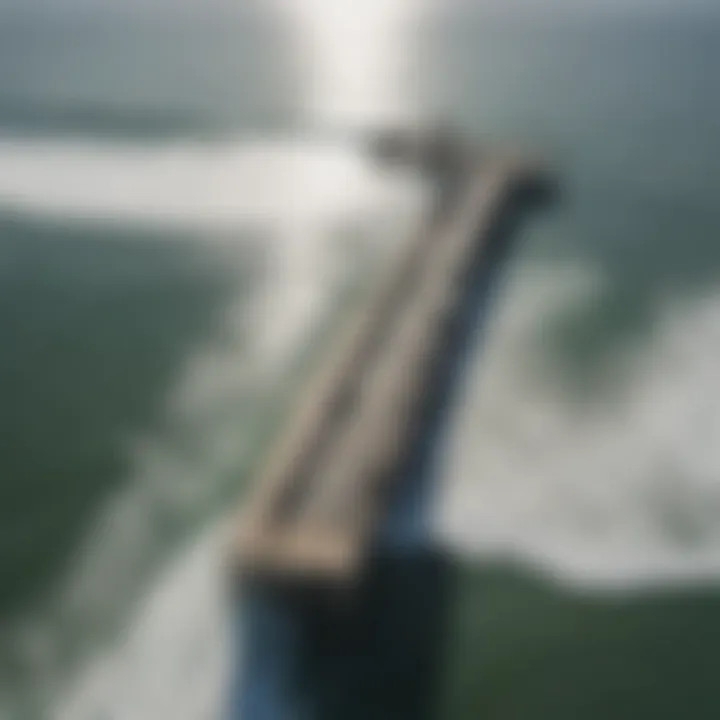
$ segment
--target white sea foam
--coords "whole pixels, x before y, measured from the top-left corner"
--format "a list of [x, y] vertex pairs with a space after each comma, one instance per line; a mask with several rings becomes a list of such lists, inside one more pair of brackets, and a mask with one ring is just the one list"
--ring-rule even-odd
[[55, 717], [59, 720], [89, 720], [99, 718], [118, 720], [147, 720], [151, 718], [167, 718], [207, 720], [223, 717], [234, 647], [232, 617], [230, 612], [226, 570], [222, 562], [227, 537], [224, 525], [205, 537], [160, 577], [156, 590], [143, 605], [135, 623], [119, 649], [96, 660], [70, 697], [58, 707]]
[[569, 308], [600, 302], [604, 291], [601, 279], [579, 269], [543, 271], [537, 269], [518, 276], [501, 304], [501, 312], [468, 384], [447, 456], [448, 488], [441, 513], [440, 532], [451, 545], [466, 554], [517, 559], [536, 564], [558, 577], [577, 584], [628, 590], [649, 585], [720, 578], [720, 376], [716, 371], [720, 348], [720, 296], [670, 304], [660, 310], [651, 336], [607, 359], [606, 374], [614, 374], [620, 391], [607, 398], [612, 386], [579, 402], [546, 372], [549, 324]]
[[392, 183], [383, 183], [377, 168], [349, 146], [324, 141], [238, 139], [201, 142], [180, 141], [150, 144], [81, 140], [0, 138], [0, 205], [66, 219], [70, 217], [179, 226], [187, 226], [247, 225], [254, 222], [292, 224], [352, 212], [383, 199]]

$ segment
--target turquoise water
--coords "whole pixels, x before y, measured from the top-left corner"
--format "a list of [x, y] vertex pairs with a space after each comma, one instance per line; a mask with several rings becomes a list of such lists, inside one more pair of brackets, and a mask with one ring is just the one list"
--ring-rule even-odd
[[[320, 73], [319, 91], [304, 76], [302, 35], [294, 18], [246, 3], [241, 11], [1, 11], [0, 16], [0, 580], [0, 688], [9, 699], [67, 682], [58, 668], [122, 633], [136, 599], [149, 592], [159, 567], [214, 517], [252, 464], [312, 328], [336, 305], [356, 239], [389, 234], [387, 216], [368, 211], [378, 181], [357, 167], [356, 149], [332, 138], [356, 105], [325, 102], [338, 78]], [[695, 717], [714, 717], [720, 702], [708, 677], [719, 608], [713, 587], [720, 576], [720, 406], [715, 368], [720, 336], [719, 94], [720, 18], [706, 15], [491, 15], [457, 7], [408, 22], [400, 82], [417, 117], [438, 116], [490, 143], [517, 143], [554, 160], [565, 186], [563, 209], [528, 228], [504, 287], [501, 306], [462, 413], [445, 531], [462, 550], [505, 565], [463, 583], [451, 698], [453, 717], [678, 717], [684, 707]], [[331, 49], [332, 26], [322, 27], [317, 47]], [[356, 30], [376, 38], [379, 27], [368, 20]], [[357, 101], [381, 104], [390, 90]], [[282, 138], [313, 137], [291, 146]], [[367, 245], [379, 257], [383, 243]]]

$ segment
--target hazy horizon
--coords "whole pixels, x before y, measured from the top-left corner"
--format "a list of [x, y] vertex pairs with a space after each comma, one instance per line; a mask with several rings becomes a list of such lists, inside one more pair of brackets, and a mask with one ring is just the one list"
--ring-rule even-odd
[[[639, 12], [684, 13], [702, 11], [720, 12], [720, 2], [716, 0], [685, 0], [681, 2], [674, 0], [396, 0], [395, 5], [411, 5], [430, 8], [458, 8], [464, 6], [475, 11], [499, 14], [522, 12], [552, 12], [559, 11], [577, 14], [601, 13], [624, 14]], [[0, 10], [51, 10], [62, 9], [138, 11], [168, 10], [235, 11], [242, 12], [256, 8], [272, 10], [285, 5], [313, 4], [321, 6], [323, 2], [336, 6], [344, 2], [350, 7], [355, 0], [0, 0]]]

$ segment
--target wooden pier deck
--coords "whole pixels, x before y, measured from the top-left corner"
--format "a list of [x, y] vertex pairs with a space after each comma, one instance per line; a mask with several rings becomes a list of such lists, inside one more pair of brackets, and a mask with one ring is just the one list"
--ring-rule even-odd
[[348, 583], [357, 577], [393, 487], [397, 471], [412, 444], [418, 412], [431, 384], [434, 359], [442, 353], [448, 328], [452, 325], [472, 268], [485, 259], [502, 218], [546, 190], [549, 183], [542, 169], [514, 159], [487, 159], [470, 169], [444, 208], [421, 229], [347, 327], [334, 352], [307, 387], [294, 415], [259, 478], [239, 520], [235, 555], [240, 572], [272, 579]]

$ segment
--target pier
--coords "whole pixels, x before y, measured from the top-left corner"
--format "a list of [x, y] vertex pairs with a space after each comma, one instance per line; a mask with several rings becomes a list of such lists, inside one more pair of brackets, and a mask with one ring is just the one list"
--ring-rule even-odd
[[546, 192], [550, 182], [540, 168], [514, 160], [486, 160], [470, 170], [459, 191], [433, 217], [391, 267], [374, 292], [349, 323], [330, 358], [309, 383], [284, 434], [274, 450], [241, 519], [237, 545], [237, 567], [246, 574], [336, 583], [351, 582], [357, 575], [395, 485], [397, 470], [412, 448], [422, 407], [433, 385], [433, 370], [448, 348], [448, 338], [475, 269], [488, 260], [495, 249], [498, 231], [511, 213], [517, 213]]
[[[517, 158], [465, 156], [466, 160], [417, 233], [390, 266], [338, 338], [330, 357], [308, 384], [239, 518], [232, 560], [239, 581], [237, 670], [229, 716], [234, 720], [434, 719], [442, 676], [443, 647], [453, 562], [435, 543], [432, 526], [435, 493], [442, 480], [441, 451], [455, 397], [492, 301], [494, 285], [516, 232], [527, 213], [550, 200], [555, 189], [544, 167]], [[390, 143], [392, 151], [417, 161], [427, 157], [422, 144]]]

